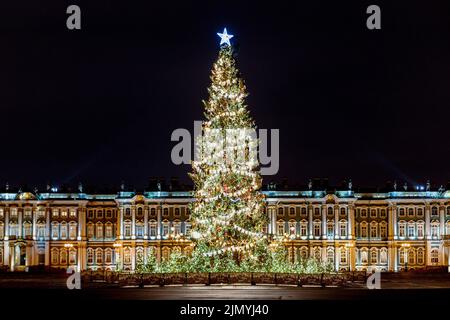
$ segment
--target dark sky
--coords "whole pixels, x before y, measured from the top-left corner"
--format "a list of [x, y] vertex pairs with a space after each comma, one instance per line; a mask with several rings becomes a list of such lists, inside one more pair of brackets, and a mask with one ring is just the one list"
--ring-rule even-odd
[[[361, 1], [353, 3], [345, 1], [276, 1], [272, 3], [257, 1], [182, 1], [144, 1], [140, 2], [74, 1], [23, 1], [0, 4], [0, 89], [1, 131], [0, 184], [43, 186], [49, 181], [55, 184], [119, 185], [121, 180], [140, 188], [146, 186], [150, 176], [178, 176], [187, 183], [189, 166], [176, 166], [170, 161], [171, 133], [176, 128], [193, 129], [193, 121], [202, 119], [202, 100], [207, 98], [210, 70], [219, 50], [217, 33], [226, 26], [239, 50], [238, 65], [250, 93], [248, 104], [259, 128], [280, 128], [280, 174], [264, 178], [265, 182], [286, 177], [293, 182], [305, 183], [311, 177], [328, 177], [334, 184], [351, 177], [355, 185], [383, 185], [386, 180], [423, 184], [428, 178], [435, 184], [446, 183], [450, 178], [449, 160], [450, 80], [450, 5], [448, 1]], [[82, 9], [82, 31], [66, 30], [66, 6], [77, 3]], [[366, 7], [378, 3], [382, 12], [382, 29], [374, 31], [366, 28]]]

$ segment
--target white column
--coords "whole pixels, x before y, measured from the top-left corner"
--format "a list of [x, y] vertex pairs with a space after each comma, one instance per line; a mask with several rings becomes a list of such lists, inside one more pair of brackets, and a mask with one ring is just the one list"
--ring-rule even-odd
[[18, 220], [18, 238], [22, 238], [23, 234], [23, 209], [21, 208], [17, 208]]
[[162, 211], [161, 213], [162, 208], [162, 204], [157, 207], [157, 239], [161, 239], [161, 217]]
[[313, 239], [313, 207], [310, 203], [308, 206], [308, 212], [309, 220], [308, 224], [309, 234], [309, 239]]
[[431, 235], [430, 218], [430, 207], [428, 203], [425, 207], [425, 238], [426, 240], [431, 239]]
[[32, 212], [32, 231], [32, 238], [33, 240], [37, 240], [37, 223], [38, 207], [35, 207], [33, 211]]
[[327, 239], [327, 209], [326, 205], [322, 205], [321, 207], [321, 211], [322, 227], [322, 239]]
[[335, 239], [339, 239], [339, 208], [336, 204], [333, 209], [334, 213], [334, 221], [335, 221], [334, 225], [334, 229]]
[[[144, 239], [148, 239], [148, 214], [149, 209], [146, 205], [146, 207], [144, 207]], [[144, 257], [145, 255], [145, 262], [146, 260], [147, 255], [145, 252]]]
[[5, 210], [5, 218], [4, 233], [5, 231], [4, 239], [5, 241], [9, 239], [9, 207], [6, 207]]
[[136, 231], [135, 233], [136, 227], [135, 229], [136, 219], [135, 217], [136, 213], [136, 209], [134, 205], [131, 209], [132, 215], [132, 226], [131, 224], [132, 231], [131, 229], [132, 234], [131, 239], [136, 239]]

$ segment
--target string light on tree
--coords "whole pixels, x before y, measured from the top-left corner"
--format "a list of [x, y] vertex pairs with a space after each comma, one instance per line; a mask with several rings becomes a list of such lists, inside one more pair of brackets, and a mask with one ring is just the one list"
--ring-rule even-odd
[[[248, 258], [264, 260], [267, 252], [268, 240], [264, 232], [268, 222], [264, 210], [264, 197], [260, 190], [262, 181], [259, 172], [259, 162], [251, 151], [257, 149], [258, 141], [250, 132], [256, 128], [245, 103], [247, 95], [246, 88], [237, 68], [230, 40], [233, 36], [224, 28], [223, 33], [218, 33], [221, 45], [218, 60], [214, 63], [211, 75], [211, 84], [208, 89], [209, 97], [204, 103], [206, 120], [203, 124], [202, 136], [198, 145], [200, 158], [193, 162], [191, 176], [195, 184], [194, 193], [195, 201], [192, 205], [192, 225], [196, 249], [201, 251], [204, 256], [220, 260], [227, 258], [231, 252], [235, 261], [239, 263]], [[232, 136], [227, 133], [233, 132]]]

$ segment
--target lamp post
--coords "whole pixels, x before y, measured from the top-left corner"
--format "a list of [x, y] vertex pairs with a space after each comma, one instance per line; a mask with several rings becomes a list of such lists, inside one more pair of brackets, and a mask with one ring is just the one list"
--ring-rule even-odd
[[67, 248], [67, 254], [66, 258], [67, 262], [67, 269], [69, 268], [70, 258], [70, 250], [73, 246], [74, 245], [70, 243], [66, 243], [65, 242], [64, 247]]
[[405, 264], [404, 262], [405, 268], [405, 272], [409, 271], [408, 270], [408, 256], [410, 244], [408, 243], [403, 243], [402, 246], [404, 249], [404, 256]]

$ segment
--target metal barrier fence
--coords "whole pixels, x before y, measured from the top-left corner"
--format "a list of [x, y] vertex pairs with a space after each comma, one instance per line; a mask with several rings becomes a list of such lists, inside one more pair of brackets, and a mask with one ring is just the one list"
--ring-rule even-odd
[[285, 285], [308, 286], [345, 286], [349, 283], [366, 281], [366, 272], [325, 273], [311, 274], [281, 273], [261, 273], [257, 272], [241, 273], [216, 273], [212, 272], [208, 273], [135, 273], [104, 271], [87, 271], [82, 273], [82, 278], [83, 282], [88, 283], [100, 282], [120, 286], [136, 286], [141, 287], [155, 285], [159, 286], [172, 285], [203, 285], [226, 284], [249, 284], [253, 285], [262, 284]]

